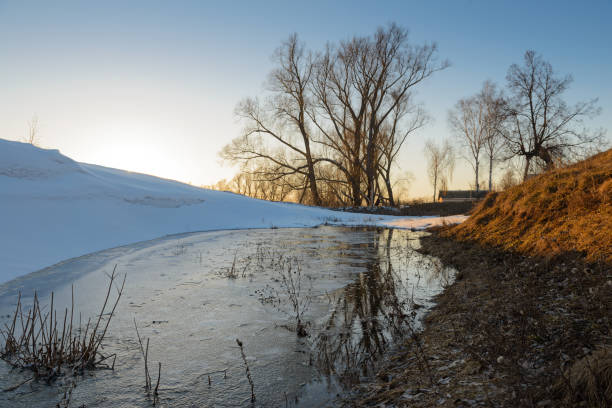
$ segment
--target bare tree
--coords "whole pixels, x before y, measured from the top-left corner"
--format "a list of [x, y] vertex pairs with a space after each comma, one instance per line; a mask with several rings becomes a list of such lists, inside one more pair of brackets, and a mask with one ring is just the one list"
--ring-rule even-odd
[[446, 139], [442, 145], [437, 144], [431, 140], [428, 140], [425, 145], [424, 151], [427, 162], [427, 172], [433, 187], [433, 197], [432, 201], [435, 203], [438, 184], [444, 178], [452, 179], [452, 173], [454, 169], [455, 160], [452, 146]]
[[[356, 57], [352, 47], [346, 46], [346, 53], [328, 46], [326, 52], [318, 58], [316, 81], [313, 86], [316, 108], [312, 110], [310, 114], [320, 133], [318, 143], [322, 145], [325, 151], [324, 160], [338, 169], [350, 189], [350, 195], [353, 206], [360, 206], [362, 201], [361, 180], [363, 165], [363, 142], [362, 131], [366, 106], [364, 100], [356, 96], [356, 89], [352, 85], [352, 80], [354, 76], [351, 72]], [[334, 182], [342, 183], [341, 179], [337, 178]]]
[[504, 145], [504, 140], [501, 129], [505, 118], [506, 103], [504, 99], [501, 91], [498, 91], [496, 85], [490, 81], [485, 81], [482, 89], [477, 97], [479, 101], [484, 107], [485, 111], [484, 118], [484, 152], [487, 158], [489, 165], [489, 171], [488, 190], [492, 192], [493, 186], [492, 181], [495, 162], [500, 160]]
[[223, 148], [220, 156], [233, 162], [257, 164], [247, 168], [259, 170], [255, 178], [291, 185], [294, 191], [301, 191], [299, 199], [309, 200], [318, 205], [323, 204], [322, 195], [334, 203], [349, 203], [359, 207], [364, 201], [371, 206], [384, 201], [395, 202], [391, 172], [407, 136], [425, 124], [423, 112], [414, 105], [411, 96], [412, 89], [435, 72], [448, 66], [447, 62], [437, 62], [437, 46], [433, 45], [414, 46], [408, 43], [407, 30], [391, 24], [385, 28], [380, 28], [373, 36], [357, 37], [329, 47], [315, 58], [300, 45], [295, 35], [285, 42], [276, 53], [277, 68], [271, 73], [268, 85], [269, 96], [263, 102], [257, 99], [246, 99], [237, 106], [236, 112], [245, 125], [242, 135]]
[[474, 184], [477, 192], [479, 189], [479, 174], [481, 154], [485, 146], [487, 131], [487, 125], [486, 118], [487, 116], [486, 107], [483, 102], [477, 95], [466, 99], [459, 100], [453, 109], [449, 113], [449, 123], [452, 130], [455, 134], [465, 154], [465, 158], [472, 167], [475, 175], [475, 179]]
[[25, 140], [25, 142], [33, 145], [38, 146], [40, 142], [39, 131], [39, 120], [36, 114], [28, 121], [28, 134]]
[[499, 186], [501, 190], [505, 190], [518, 184], [515, 175], [515, 171], [510, 167], [506, 169], [506, 170], [502, 175], [499, 181]]
[[216, 190], [233, 192], [255, 198], [274, 201], [280, 201], [284, 200], [292, 193], [304, 189], [303, 180], [298, 183], [291, 184], [290, 179], [269, 180], [265, 178], [259, 180], [255, 175], [263, 173], [267, 174], [270, 170], [261, 169], [256, 167], [255, 169], [245, 168], [241, 169], [231, 180], [222, 179], [215, 184], [207, 187]]
[[362, 76], [362, 81], [371, 85], [370, 93], [367, 95], [368, 109], [366, 156], [366, 169], [369, 206], [374, 205], [374, 198], [375, 180], [377, 179], [376, 156], [384, 124], [391, 118], [394, 127], [410, 110], [402, 109], [402, 105], [409, 106], [410, 89], [429, 77], [434, 73], [449, 66], [448, 62], [437, 63], [436, 59], [437, 45], [412, 46], [408, 42], [408, 31], [392, 23], [387, 29], [379, 28], [371, 41], [370, 49], [373, 54], [367, 64], [358, 64], [357, 67], [365, 67], [357, 72]]
[[[408, 109], [411, 89], [437, 71], [445, 68], [449, 65], [447, 61], [437, 62], [437, 45], [412, 46], [408, 42], [407, 30], [392, 24], [386, 28], [381, 28], [371, 37], [354, 37], [349, 41], [341, 42], [338, 47], [329, 46], [324, 54], [318, 59], [318, 71], [314, 91], [317, 101], [316, 122], [321, 133], [321, 143], [335, 152], [335, 157], [325, 159], [339, 168], [351, 186], [353, 205], [360, 205], [364, 198], [369, 205], [375, 204], [374, 194], [381, 189], [378, 185], [380, 146], [384, 130], [402, 124], [402, 120], [414, 111]], [[361, 189], [365, 180], [366, 193]]]
[[570, 75], [562, 77], [556, 75], [550, 63], [543, 60], [541, 56], [530, 50], [524, 54], [524, 64], [520, 66], [516, 64], [510, 66], [507, 76], [507, 84], [511, 97], [508, 111], [509, 121], [504, 135], [508, 149], [514, 155], [523, 157], [525, 161], [523, 179], [527, 179], [532, 161], [546, 169], [554, 167], [557, 162], [566, 158], [578, 158], [604, 145], [604, 131], [590, 132], [584, 127], [583, 120], [597, 114], [601, 111], [596, 107], [597, 99], [584, 102], [579, 102], [572, 106], [568, 105], [562, 98], [562, 94], [567, 90], [573, 79]]
[[404, 171], [399, 177], [394, 178], [393, 186], [395, 203], [397, 205], [401, 205], [402, 202], [408, 202], [409, 191], [413, 182], [414, 182], [415, 178], [413, 173], [408, 171]]
[[235, 114], [244, 121], [245, 127], [242, 135], [234, 140], [222, 150], [221, 157], [232, 161], [247, 162], [254, 160], [267, 162], [268, 173], [261, 172], [260, 177], [266, 176], [271, 181], [298, 174], [302, 176], [311, 193], [314, 204], [321, 205], [314, 168], [315, 163], [311, 149], [310, 127], [306, 113], [308, 106], [308, 89], [313, 73], [313, 65], [310, 53], [305, 52], [303, 45], [299, 43], [297, 35], [293, 34], [276, 52], [275, 57], [278, 67], [270, 73], [268, 89], [272, 94], [265, 104], [256, 99], [247, 99], [238, 104]]
[[[427, 123], [428, 118], [421, 107], [410, 103], [408, 98], [403, 104], [398, 104], [389, 123], [382, 127], [378, 149], [380, 153], [378, 160], [378, 171], [384, 183], [387, 192], [388, 204], [395, 207], [396, 201], [393, 192], [393, 184], [391, 174], [392, 167], [397, 163], [396, 159], [404, 143], [409, 135], [421, 128]], [[400, 128], [400, 120], [407, 113], [403, 110], [410, 110], [410, 120], [405, 122], [403, 127]]]
[[440, 179], [439, 186], [439, 190], [444, 191], [450, 190], [449, 189], [449, 178], [443, 175], [442, 176]]

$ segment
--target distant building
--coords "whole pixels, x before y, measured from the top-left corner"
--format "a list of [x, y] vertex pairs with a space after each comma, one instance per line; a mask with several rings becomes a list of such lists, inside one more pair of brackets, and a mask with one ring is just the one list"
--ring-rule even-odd
[[483, 198], [488, 194], [489, 190], [482, 190], [478, 191], [472, 190], [440, 190], [438, 197], [438, 202], [451, 202], [474, 201], [479, 200]]

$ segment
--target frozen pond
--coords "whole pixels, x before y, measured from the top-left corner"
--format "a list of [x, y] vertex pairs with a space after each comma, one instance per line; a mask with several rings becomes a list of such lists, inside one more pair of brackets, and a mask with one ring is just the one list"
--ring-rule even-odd
[[[150, 407], [151, 401], [144, 390], [144, 364], [134, 327], [134, 318], [138, 323], [141, 337], [150, 339], [149, 362], [154, 383], [157, 378], [157, 361], [162, 363], [159, 406], [180, 407], [219, 407], [250, 406], [250, 388], [236, 339], [242, 340], [253, 379], [257, 406], [323, 406], [331, 404], [343, 388], [368, 375], [377, 358], [413, 329], [436, 293], [449, 281], [451, 272], [440, 268], [439, 263], [412, 251], [422, 233], [401, 230], [322, 227], [307, 229], [277, 229], [210, 232], [169, 237], [105, 251], [74, 259], [0, 286], [0, 325], [10, 324], [18, 293], [22, 291], [22, 303], [31, 305], [34, 289], [46, 305], [52, 290], [58, 315], [70, 306], [71, 288], [74, 284], [75, 308], [84, 322], [98, 313], [104, 300], [109, 274], [115, 265], [120, 276], [127, 273], [125, 289], [103, 345], [105, 354], [117, 354], [115, 370], [97, 370], [78, 377], [69, 406], [104, 407]], [[11, 392], [0, 392], [0, 407], [54, 407], [62, 398], [65, 388], [62, 377], [51, 387], [33, 380]], [[6, 389], [31, 377], [31, 372], [14, 369], [0, 361], [0, 389]], [[297, 335], [296, 304], [300, 314], [306, 336]]]

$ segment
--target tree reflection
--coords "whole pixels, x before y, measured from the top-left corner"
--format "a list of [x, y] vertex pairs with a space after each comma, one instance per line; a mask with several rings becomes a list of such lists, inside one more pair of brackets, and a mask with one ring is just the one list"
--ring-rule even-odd
[[[394, 253], [393, 230], [383, 230], [375, 234], [373, 239], [364, 249], [367, 253], [366, 271], [360, 274], [354, 282], [329, 297], [334, 303], [332, 312], [324, 328], [315, 340], [316, 357], [314, 362], [325, 375], [337, 375], [343, 385], [349, 385], [358, 382], [361, 376], [366, 376], [370, 374], [376, 360], [394, 343], [412, 332], [415, 315], [409, 295], [410, 290], [393, 265], [398, 259]], [[413, 252], [409, 247], [403, 245], [403, 250]]]

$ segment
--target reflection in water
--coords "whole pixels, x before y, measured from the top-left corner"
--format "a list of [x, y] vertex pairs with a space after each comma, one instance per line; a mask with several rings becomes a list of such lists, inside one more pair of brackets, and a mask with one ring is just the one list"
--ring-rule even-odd
[[[104, 343], [105, 352], [118, 355], [115, 371], [92, 372], [80, 378], [72, 396], [72, 405], [89, 407], [150, 406], [143, 389], [143, 363], [133, 321], [136, 317], [141, 336], [151, 338], [149, 361], [163, 362], [159, 406], [233, 407], [250, 405], [250, 389], [235, 338], [243, 341], [257, 396], [256, 406], [319, 406], [331, 404], [339, 390], [337, 383], [348, 385], [371, 373], [377, 358], [417, 327], [420, 318], [450, 276], [438, 263], [414, 252], [411, 244], [418, 244], [419, 233], [397, 230], [322, 227], [313, 229], [231, 231], [194, 234], [162, 239], [98, 253], [65, 262], [47, 270], [0, 286], [0, 325], [4, 325], [12, 313], [20, 287], [27, 296], [30, 288], [54, 291], [58, 309], [70, 304], [71, 284], [76, 288], [75, 310], [82, 312], [84, 321], [95, 314], [104, 300], [100, 290], [106, 283], [106, 272], [116, 263], [120, 272], [128, 275], [125, 291]], [[61, 400], [64, 390], [61, 377], [56, 388], [35, 381], [10, 393], [0, 393], [0, 406], [23, 407], [50, 406]], [[0, 389], [5, 389], [27, 379], [27, 373], [20, 373], [0, 362]], [[303, 320], [308, 337], [298, 337], [295, 326]], [[262, 305], [262, 293], [272, 301]]]
[[427, 275], [426, 283], [428, 287], [438, 287], [448, 284], [450, 277], [448, 269], [442, 267], [441, 263], [425, 258], [414, 251], [410, 241], [411, 237], [394, 238], [394, 230], [384, 230], [379, 232], [364, 250], [373, 256], [367, 256], [366, 271], [360, 274], [351, 284], [329, 296], [331, 312], [324, 328], [314, 341], [317, 367], [327, 375], [336, 374], [343, 385], [348, 386], [358, 383], [361, 377], [368, 376], [374, 367], [376, 361], [389, 347], [409, 335], [414, 333], [418, 309], [423, 306], [414, 301], [414, 290], [419, 287], [423, 273]]

